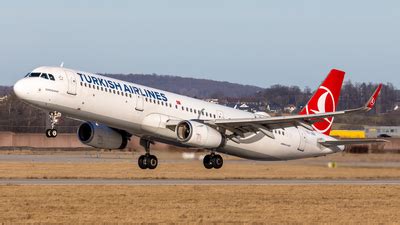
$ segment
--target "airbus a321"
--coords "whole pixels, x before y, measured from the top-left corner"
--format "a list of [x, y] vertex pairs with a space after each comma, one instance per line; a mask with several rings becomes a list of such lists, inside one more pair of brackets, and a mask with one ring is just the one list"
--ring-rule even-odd
[[150, 147], [156, 141], [182, 147], [204, 149], [209, 151], [202, 161], [206, 169], [220, 169], [223, 165], [223, 159], [218, 152], [247, 159], [268, 161], [289, 160], [326, 155], [343, 151], [346, 144], [368, 143], [385, 141], [378, 139], [357, 139], [345, 140], [332, 138], [329, 134], [335, 116], [370, 111], [374, 105], [381, 89], [380, 84], [367, 103], [363, 107], [336, 112], [336, 109], [345, 72], [333, 68], [307, 104], [298, 115], [278, 116], [272, 117], [264, 112], [252, 113], [168, 92], [91, 73], [78, 71], [61, 67], [40, 67], [35, 69], [14, 85], [14, 93], [22, 100], [49, 113], [52, 128], [46, 130], [46, 137], [53, 138], [57, 136], [57, 124], [59, 113], [84, 122], [78, 127], [77, 136], [82, 143], [96, 148], [107, 149], [124, 149], [132, 136], [140, 137], [140, 143], [146, 152], [138, 158], [138, 164], [141, 169], [155, 169], [158, 164], [158, 158], [150, 153]]

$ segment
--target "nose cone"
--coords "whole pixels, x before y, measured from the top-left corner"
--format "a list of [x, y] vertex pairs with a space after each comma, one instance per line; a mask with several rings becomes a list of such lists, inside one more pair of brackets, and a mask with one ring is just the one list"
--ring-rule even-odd
[[23, 78], [22, 80], [20, 80], [15, 83], [13, 88], [14, 92], [18, 98], [23, 99], [25, 98], [27, 93], [26, 92], [26, 87], [24, 87], [26, 82], [25, 81]]

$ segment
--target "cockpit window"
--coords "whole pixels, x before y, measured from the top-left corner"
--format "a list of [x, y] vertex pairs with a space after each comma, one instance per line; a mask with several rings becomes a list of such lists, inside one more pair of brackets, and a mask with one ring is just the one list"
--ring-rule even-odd
[[40, 77], [45, 79], [49, 79], [46, 73], [42, 73]]
[[29, 77], [40, 77], [41, 73], [30, 73]]
[[52, 74], [48, 74], [49, 79], [53, 81], [55, 81], [55, 79], [53, 75]]
[[55, 81], [55, 79], [54, 75], [45, 73], [40, 73], [32, 72], [34, 73], [29, 73], [24, 77], [39, 77], [41, 78], [50, 80]]

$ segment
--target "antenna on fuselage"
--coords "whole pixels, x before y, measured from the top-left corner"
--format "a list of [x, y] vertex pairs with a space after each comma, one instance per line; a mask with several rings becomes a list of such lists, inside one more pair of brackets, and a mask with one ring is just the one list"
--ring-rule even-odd
[[60, 66], [61, 68], [64, 67], [64, 62], [62, 62]]

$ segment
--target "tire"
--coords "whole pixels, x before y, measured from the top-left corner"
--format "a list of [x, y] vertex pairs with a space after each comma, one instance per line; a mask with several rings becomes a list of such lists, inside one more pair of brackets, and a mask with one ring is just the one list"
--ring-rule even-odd
[[154, 169], [156, 168], [158, 164], [158, 160], [156, 156], [152, 155], [150, 155], [147, 159], [147, 164], [149, 169]]
[[51, 137], [55, 138], [56, 136], [57, 138], [58, 133], [59, 132], [55, 129], [51, 129], [50, 131]]
[[146, 163], [147, 157], [146, 157], [143, 155], [141, 155], [138, 159], [138, 165], [140, 169], [147, 169], [147, 165]]
[[223, 158], [219, 155], [215, 155], [213, 158], [213, 163], [212, 163], [214, 168], [216, 169], [220, 169], [223, 165]]
[[203, 164], [206, 169], [212, 169], [213, 167], [212, 159], [211, 155], [206, 155], [203, 160]]
[[47, 129], [45, 132], [47, 138], [51, 138], [51, 129]]

